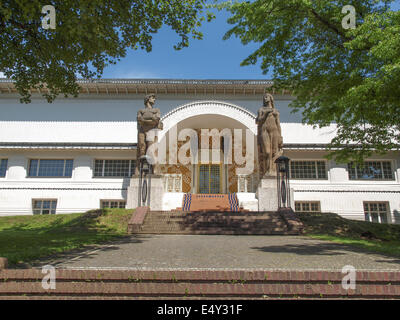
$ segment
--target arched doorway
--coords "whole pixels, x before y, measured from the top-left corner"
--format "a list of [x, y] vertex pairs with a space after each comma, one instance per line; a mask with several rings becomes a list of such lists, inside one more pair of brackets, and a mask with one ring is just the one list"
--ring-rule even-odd
[[[172, 152], [179, 154], [179, 150], [171, 150], [171, 141], [177, 138], [177, 149], [182, 147], [187, 141], [179, 141], [180, 133], [187, 129], [197, 135], [198, 155], [192, 155], [192, 161], [188, 164], [176, 163], [168, 163], [162, 167], [162, 174], [179, 178], [182, 184], [182, 193], [203, 193], [208, 194], [237, 192], [237, 184], [238, 178], [235, 174], [236, 163], [231, 151], [230, 164], [229, 160], [229, 152], [226, 152], [225, 143], [230, 142], [233, 148], [233, 137], [239, 130], [245, 144], [246, 142], [246, 134], [250, 134], [252, 138], [251, 143], [253, 152], [252, 157], [256, 159], [255, 137], [256, 133], [255, 115], [243, 108], [229, 103], [216, 101], [200, 101], [184, 105], [171, 111], [162, 118], [164, 128], [159, 136], [160, 142], [163, 138], [167, 147], [167, 159], [171, 159], [168, 155]], [[207, 147], [203, 145], [204, 138], [207, 134], [211, 136]], [[219, 141], [214, 147], [213, 133]], [[243, 155], [248, 151], [242, 150]], [[257, 166], [253, 165], [255, 170]]]

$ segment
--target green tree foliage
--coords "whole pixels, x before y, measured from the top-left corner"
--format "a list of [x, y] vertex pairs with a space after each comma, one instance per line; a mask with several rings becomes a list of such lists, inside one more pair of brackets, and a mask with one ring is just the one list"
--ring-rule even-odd
[[[399, 150], [400, 140], [400, 12], [390, 10], [391, 1], [361, 0], [317, 0], [258, 0], [245, 2], [227, 3], [218, 6], [233, 13], [228, 22], [234, 26], [225, 34], [225, 39], [234, 36], [239, 37], [243, 44], [253, 42], [260, 43], [259, 48], [243, 61], [242, 65], [254, 64], [260, 60], [264, 74], [272, 70], [275, 87], [290, 89], [296, 98], [291, 105], [295, 111], [302, 111], [303, 122], [316, 126], [323, 127], [333, 123], [337, 123], [337, 135], [330, 144], [331, 155], [338, 161], [354, 160], [360, 162], [374, 152], [383, 153], [393, 149]], [[342, 7], [351, 4], [356, 8], [356, 29], [343, 29], [342, 20], [347, 15], [342, 13]]]
[[[89, 0], [85, 1], [59, 0], [40, 1], [36, 0], [1, 0], [0, 5], [0, 69], [6, 76], [15, 80], [15, 86], [22, 96], [21, 102], [30, 103], [29, 88], [45, 89], [43, 95], [50, 103], [60, 94], [77, 96], [80, 87], [76, 82], [77, 73], [87, 79], [100, 77], [106, 65], [116, 63], [120, 58], [125, 56], [128, 48], [152, 51], [152, 36], [165, 24], [177, 33], [180, 41], [173, 47], [178, 50], [188, 45], [190, 37], [201, 40], [202, 34], [198, 30], [204, 20], [211, 20], [213, 15], [204, 13], [205, 0]], [[56, 12], [56, 29], [42, 29], [42, 19], [46, 15], [41, 13], [43, 5], [54, 5]]]

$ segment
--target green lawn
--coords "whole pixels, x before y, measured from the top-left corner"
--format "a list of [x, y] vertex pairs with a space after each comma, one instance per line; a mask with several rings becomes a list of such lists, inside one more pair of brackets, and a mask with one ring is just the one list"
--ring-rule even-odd
[[96, 210], [85, 213], [73, 214], [40, 215], [0, 217], [0, 257], [7, 257], [10, 265], [15, 265], [19, 263], [25, 263], [41, 257], [67, 251], [81, 247], [85, 245], [101, 243], [117, 237], [123, 236], [127, 234], [127, 224], [132, 214], [133, 210], [117, 209], [109, 209], [105, 210]]
[[[127, 235], [127, 224], [132, 214], [133, 210], [117, 209], [109, 209], [105, 210], [97, 210], [86, 213], [74, 214], [39, 215], [0, 217], [0, 257], [7, 257], [11, 266], [21, 263], [27, 263], [39, 258], [79, 248], [85, 245], [97, 244]], [[305, 226], [305, 235], [316, 238], [363, 248], [373, 252], [383, 253], [393, 256], [400, 257], [400, 225], [392, 225], [349, 220], [332, 213], [300, 213], [300, 218]]]
[[326, 240], [358, 247], [374, 252], [387, 254], [393, 256], [400, 257], [400, 225], [390, 224], [383, 224], [345, 219], [336, 214], [330, 213], [298, 213], [305, 227], [305, 235], [318, 239]]

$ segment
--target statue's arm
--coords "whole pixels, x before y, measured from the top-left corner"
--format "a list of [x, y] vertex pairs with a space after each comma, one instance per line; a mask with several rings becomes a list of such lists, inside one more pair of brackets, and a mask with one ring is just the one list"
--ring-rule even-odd
[[158, 109], [155, 115], [156, 116], [157, 128], [161, 130], [163, 129], [163, 124], [161, 120], [160, 121], [161, 115], [160, 109], [159, 111]]
[[280, 115], [278, 111], [276, 111], [276, 123], [278, 130], [278, 131], [281, 136], [281, 130], [280, 119]]
[[258, 114], [256, 120], [256, 124], [260, 124], [264, 122], [265, 114], [264, 110], [260, 109], [259, 111], [258, 109]]
[[278, 111], [276, 111], [275, 117], [276, 121], [276, 125], [279, 133], [279, 143], [278, 141], [279, 148], [282, 148], [283, 146], [283, 139], [281, 130], [280, 121], [280, 115]]
[[153, 119], [144, 119], [142, 114], [140, 114], [140, 117], [138, 114], [137, 121], [143, 124], [145, 124], [149, 125], [154, 124], [155, 120]]

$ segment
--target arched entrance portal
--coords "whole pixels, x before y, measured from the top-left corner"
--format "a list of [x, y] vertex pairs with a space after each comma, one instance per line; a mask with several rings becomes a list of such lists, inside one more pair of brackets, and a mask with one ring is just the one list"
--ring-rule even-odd
[[[238, 176], [235, 168], [246, 165], [238, 162], [233, 151], [235, 134], [240, 132], [243, 148], [240, 154], [244, 157], [249, 150], [253, 150], [250, 157], [253, 161], [253, 172], [257, 167], [255, 161], [256, 157], [255, 138], [257, 130], [255, 122], [255, 115], [243, 108], [229, 103], [216, 101], [200, 101], [187, 104], [179, 107], [166, 114], [162, 119], [164, 127], [159, 136], [159, 140], [165, 139], [164, 143], [167, 147], [167, 163], [161, 167], [161, 172], [165, 176], [167, 192], [180, 191], [184, 193], [213, 194], [238, 192]], [[181, 134], [186, 131], [194, 133], [197, 137], [198, 154], [190, 154], [191, 159], [190, 163], [182, 163], [179, 158], [176, 164], [168, 162], [170, 158], [169, 153], [174, 152], [179, 157], [180, 151], [189, 140], [181, 141]], [[251, 136], [251, 148], [246, 148], [246, 134]], [[172, 150], [171, 143], [176, 138], [178, 150]], [[225, 148], [230, 144], [231, 148]], [[220, 139], [216, 143], [215, 139]]]

